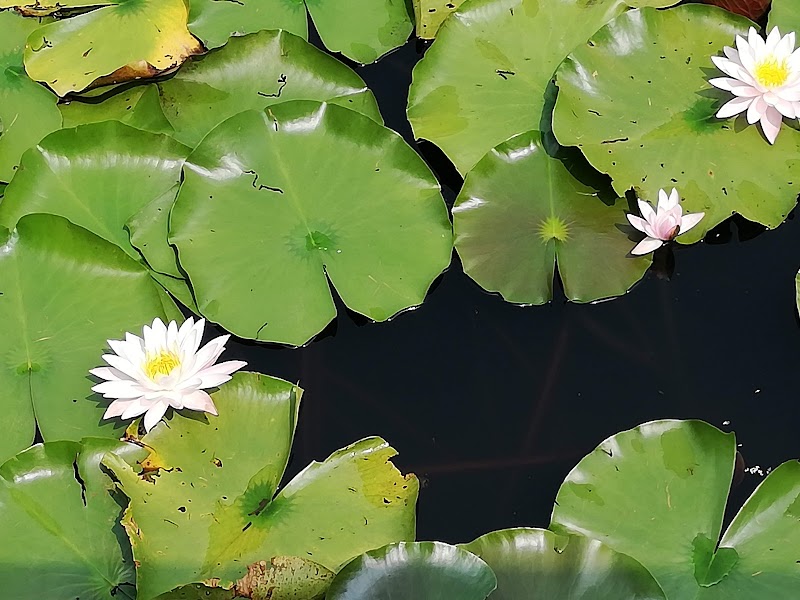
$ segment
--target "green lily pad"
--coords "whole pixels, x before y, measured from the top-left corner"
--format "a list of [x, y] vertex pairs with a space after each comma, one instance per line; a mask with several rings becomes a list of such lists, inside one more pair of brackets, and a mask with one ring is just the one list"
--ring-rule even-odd
[[131, 461], [145, 452], [133, 445], [104, 439], [88, 438], [80, 442], [61, 441], [37, 445], [12, 458], [0, 467], [0, 536], [4, 542], [0, 548], [0, 579], [4, 596], [16, 600], [75, 600], [135, 599], [135, 575], [129, 546], [118, 521], [120, 508], [113, 495], [113, 483], [99, 468], [100, 459], [108, 452], [114, 452]]
[[187, 30], [188, 9], [184, 0], [126, 0], [118, 5], [106, 6], [90, 12], [42, 26], [30, 35], [25, 50], [25, 68], [32, 79], [45, 83], [60, 96], [84, 89], [95, 83], [116, 83], [144, 77], [151, 77], [180, 66], [186, 58], [203, 51], [202, 45]]
[[796, 562], [800, 553], [800, 462], [789, 462], [772, 472], [746, 503], [719, 542], [727, 496], [731, 483], [736, 453], [736, 438], [702, 422], [658, 421], [612, 436], [579, 463], [566, 479], [557, 496], [551, 527], [559, 531], [575, 532], [596, 539], [642, 563], [658, 581], [669, 600], [751, 600], [757, 598], [794, 600], [800, 587], [800, 571]]
[[0, 16], [0, 83], [0, 182], [10, 181], [23, 153], [51, 132], [61, 128], [61, 117], [56, 106], [57, 98], [47, 90], [29, 79], [25, 74], [23, 63], [23, 52], [27, 36], [40, 25], [37, 21], [23, 18], [9, 12], [2, 12]]
[[0, 371], [5, 432], [0, 441], [0, 460], [16, 453], [32, 442], [37, 424], [45, 440], [78, 439], [88, 436], [120, 437], [120, 424], [101, 420], [105, 407], [101, 398], [91, 392], [92, 383], [88, 370], [98, 366], [108, 339], [120, 339], [126, 331], [136, 331], [156, 317], [168, 318], [179, 311], [151, 279], [147, 270], [110, 243], [55, 215], [28, 215], [17, 223], [15, 232], [0, 234], [0, 336], [4, 340], [6, 368]]
[[163, 112], [175, 130], [174, 136], [179, 140], [194, 147], [215, 127], [230, 117], [249, 109], [262, 110], [271, 105], [290, 100], [316, 100], [338, 104], [364, 114], [383, 123], [374, 96], [363, 81], [353, 70], [296, 36], [285, 32], [266, 31], [230, 40], [226, 46], [188, 64], [172, 79], [158, 85]]
[[520, 135], [501, 145], [485, 156], [468, 175], [453, 208], [455, 244], [466, 273], [486, 290], [500, 293], [507, 301], [523, 304], [543, 304], [552, 299], [554, 273], [557, 262], [566, 297], [575, 302], [590, 302], [623, 294], [644, 276], [651, 263], [651, 257], [632, 257], [629, 252], [635, 244], [629, 238], [626, 218], [627, 202], [619, 198], [609, 205], [600, 199], [596, 190], [578, 181], [561, 161], [546, 154], [539, 131]]
[[170, 242], [178, 248], [181, 266], [189, 275], [201, 313], [241, 337], [302, 346], [336, 317], [328, 277], [348, 307], [380, 322], [406, 309], [421, 304], [432, 282], [449, 265], [452, 249], [452, 232], [438, 184], [425, 163], [398, 135], [361, 114], [333, 105], [298, 101], [272, 106], [265, 112], [248, 111], [231, 118], [209, 134], [187, 161], [182, 188], [172, 212]]
[[168, 245], [166, 220], [177, 193], [184, 161], [190, 150], [168, 136], [148, 133], [114, 121], [108, 121], [55, 132], [24, 155], [18, 174], [8, 188], [0, 208], [0, 225], [12, 229], [20, 218], [26, 214], [43, 213], [59, 215], [116, 245], [137, 261], [142, 259], [158, 273], [169, 275], [169, 279], [157, 277], [158, 281], [187, 306], [192, 307], [194, 303], [190, 292], [177, 265], [175, 250]]
[[[433, 142], [443, 150], [462, 174], [466, 174], [488, 151], [511, 137], [540, 127], [547, 88], [557, 67], [576, 46], [584, 42], [599, 28], [628, 7], [622, 0], [559, 0], [540, 7], [540, 0], [472, 0], [447, 19], [435, 41], [415, 70], [409, 97], [408, 113], [415, 135]], [[647, 0], [638, 2], [630, 1], [631, 5], [670, 6], [676, 0]]]
[[59, 105], [63, 120], [63, 128], [70, 128], [85, 124], [116, 120], [147, 132], [174, 135], [174, 129], [164, 114], [161, 106], [158, 86], [151, 84], [136, 87], [95, 98], [89, 100], [77, 99]]
[[800, 33], [800, 11], [794, 0], [772, 0], [769, 18], [768, 31], [777, 26], [784, 35], [789, 32], [794, 31]]
[[800, 132], [786, 126], [773, 147], [755, 126], [745, 127], [738, 122], [718, 119], [714, 116], [726, 92], [714, 91], [706, 81], [718, 73], [710, 59], [751, 26], [750, 21], [716, 7], [692, 4], [664, 11], [645, 9], [624, 14], [594, 35], [590, 43], [577, 49], [558, 70], [557, 83], [560, 89], [553, 118], [553, 130], [560, 143], [579, 147], [595, 167], [611, 176], [618, 194], [633, 187], [642, 199], [653, 201], [661, 188], [677, 188], [684, 199], [683, 206], [689, 212], [705, 212], [705, 217], [696, 228], [679, 237], [682, 244], [699, 241], [709, 230], [735, 213], [774, 229], [783, 222], [794, 205], [800, 188]]
[[405, 0], [349, 0], [345, 3], [338, 0], [305, 0], [308, 11], [325, 46], [333, 52], [338, 52], [355, 61], [363, 64], [372, 63], [388, 52], [404, 44], [408, 39], [413, 30], [413, 16]]
[[247, 574], [233, 585], [221, 587], [215, 581], [213, 585], [193, 584], [158, 596], [157, 600], [230, 600], [234, 598], [248, 598], [252, 600], [323, 600], [334, 576], [333, 572], [311, 561], [298, 557], [273, 557], [269, 563], [262, 561], [249, 566]]
[[417, 542], [392, 544], [367, 553], [351, 562], [337, 575], [326, 596], [326, 600], [441, 600], [447, 599], [470, 600], [484, 600], [496, 588], [496, 578], [489, 566], [473, 554], [465, 550], [439, 542]]
[[213, 395], [220, 417], [174, 418], [157, 426], [140, 441], [153, 451], [139, 473], [112, 455], [105, 463], [115, 474], [130, 503], [123, 520], [133, 548], [134, 557], [138, 562], [138, 600], [149, 600], [184, 585], [219, 579], [218, 585], [229, 586], [246, 575], [246, 565], [274, 557], [299, 556], [333, 570], [365, 550], [399, 540], [414, 539], [417, 481], [413, 476], [403, 477], [389, 461], [395, 453], [382, 439], [367, 439], [335, 453], [324, 462], [310, 465], [276, 495], [290, 453], [301, 391], [293, 384], [260, 375], [240, 373]]
[[428, 40], [435, 38], [438, 31], [445, 19], [461, 5], [466, 0], [413, 0], [415, 13], [417, 37]]
[[0, 0], [0, 10], [9, 9], [13, 8], [25, 16], [46, 16], [66, 11], [70, 11], [124, 3], [127, 0], [30, 0], [26, 1], [14, 0]]
[[233, 36], [240, 36], [265, 30], [274, 30], [281, 29], [307, 39], [308, 35], [308, 20], [303, 0], [239, 0], [235, 1], [205, 0], [189, 0], [190, 7], [189, 18], [189, 30], [203, 41], [205, 47], [210, 49], [222, 46]]
[[612, 550], [598, 541], [578, 536], [560, 536], [550, 531], [538, 529], [511, 529], [491, 533], [460, 547], [477, 555], [491, 567], [498, 579], [497, 590], [491, 594], [490, 600], [526, 600], [531, 597], [531, 590], [536, 590], [536, 600], [665, 600], [664, 593], [650, 573], [640, 564], [631, 558]]

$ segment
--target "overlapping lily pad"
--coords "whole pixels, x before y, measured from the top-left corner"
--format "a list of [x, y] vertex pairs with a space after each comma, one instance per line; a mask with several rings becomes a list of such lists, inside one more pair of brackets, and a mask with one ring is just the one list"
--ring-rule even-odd
[[774, 229], [783, 221], [794, 205], [800, 188], [800, 132], [786, 126], [773, 147], [755, 126], [746, 127], [742, 120], [721, 120], [714, 117], [725, 93], [714, 91], [706, 80], [719, 74], [709, 58], [734, 42], [735, 35], [746, 32], [751, 22], [716, 7], [692, 4], [664, 11], [644, 9], [620, 16], [573, 53], [559, 69], [557, 83], [560, 89], [553, 118], [554, 132], [560, 143], [579, 147], [594, 166], [610, 175], [619, 194], [633, 187], [643, 199], [654, 200], [660, 188], [678, 188], [688, 212], [706, 212], [701, 224], [679, 238], [682, 244], [700, 240], [707, 231], [735, 213]]
[[23, 18], [9, 12], [2, 12], [0, 16], [0, 96], [0, 182], [10, 181], [23, 153], [49, 133], [61, 127], [61, 118], [56, 107], [57, 98], [47, 90], [29, 79], [25, 74], [23, 63], [23, 52], [27, 36], [40, 25], [37, 21]]
[[792, 0], [772, 0], [771, 9], [770, 9], [768, 29], [778, 26], [783, 34], [793, 31], [800, 33], [800, 12], [796, 3]]
[[[560, 0], [543, 4], [536, 0], [472, 0], [447, 19], [436, 40], [414, 71], [414, 80], [410, 91], [408, 114], [416, 136], [432, 141], [444, 151], [462, 174], [466, 174], [488, 151], [511, 137], [540, 127], [546, 89], [557, 67], [568, 54], [603, 25], [628, 7], [622, 0]], [[631, 0], [630, 5], [665, 6], [675, 4], [674, 0]]]
[[718, 543], [735, 462], [736, 438], [702, 422], [659, 421], [608, 438], [570, 473], [558, 494], [551, 527], [590, 536], [641, 562], [653, 574], [670, 600], [697, 599], [751, 600], [757, 598], [794, 600], [800, 587], [800, 573], [797, 562], [800, 551], [800, 462], [789, 462], [773, 471], [749, 499]]
[[0, 0], [0, 10], [13, 8], [22, 14], [28, 16], [45, 16], [63, 12], [119, 4], [127, 0]]
[[652, 575], [640, 564], [629, 557], [612, 550], [598, 541], [578, 536], [562, 536], [541, 529], [511, 529], [491, 533], [461, 547], [477, 555], [491, 567], [497, 577], [498, 583], [496, 591], [491, 594], [490, 600], [527, 600], [534, 589], [537, 600], [665, 600], [664, 594]]
[[432, 599], [484, 600], [496, 587], [496, 579], [490, 567], [475, 555], [465, 550], [439, 542], [418, 542], [393, 544], [367, 553], [348, 564], [337, 576], [327, 594], [326, 600], [405, 600]]
[[380, 438], [365, 439], [330, 456], [326, 461], [310, 465], [275, 495], [289, 457], [299, 403], [300, 389], [286, 382], [255, 374], [240, 374], [213, 395], [220, 417], [174, 418], [157, 426], [140, 441], [153, 451], [139, 474], [121, 460], [111, 457], [105, 462], [114, 472], [131, 503], [123, 520], [138, 563], [138, 600], [148, 600], [179, 586], [216, 579], [223, 587], [245, 576], [247, 565], [274, 557], [299, 556], [333, 570], [368, 549], [414, 537], [417, 481], [413, 476], [403, 477], [389, 461], [395, 452]]
[[336, 315], [327, 277], [349, 308], [380, 322], [406, 309], [422, 303], [432, 282], [448, 266], [452, 249], [452, 232], [438, 184], [423, 160], [396, 134], [361, 114], [333, 105], [297, 101], [275, 105], [264, 112], [248, 111], [231, 118], [208, 135], [188, 160], [183, 184], [171, 217], [171, 242], [178, 248], [181, 265], [189, 275], [201, 313], [240, 337], [300, 345], [322, 330]]
[[145, 131], [173, 135], [174, 129], [164, 114], [161, 105], [158, 87], [154, 84], [137, 86], [123, 91], [116, 91], [86, 100], [73, 100], [59, 105], [65, 129], [85, 124], [116, 120]]
[[650, 257], [632, 257], [629, 252], [633, 246], [626, 220], [627, 202], [619, 198], [609, 205], [600, 199], [596, 190], [582, 183], [569, 172], [566, 165], [546, 153], [539, 132], [529, 132], [516, 137], [492, 151], [471, 171], [453, 208], [455, 243], [466, 273], [486, 290], [498, 292], [508, 301], [523, 304], [542, 304], [552, 299], [554, 272], [557, 263], [567, 298], [579, 302], [588, 302], [623, 294], [645, 274], [651, 262]]
[[190, 9], [189, 16], [189, 30], [202, 40], [206, 48], [216, 48], [225, 44], [231, 36], [239, 36], [266, 30], [282, 29], [307, 39], [308, 35], [308, 23], [306, 10], [302, 0], [189, 0]]
[[28, 215], [19, 221], [13, 234], [2, 229], [0, 249], [0, 331], [5, 350], [4, 369], [0, 370], [1, 405], [4, 417], [4, 434], [0, 440], [0, 457], [7, 458], [32, 443], [37, 423], [45, 440], [78, 439], [88, 435], [119, 437], [119, 425], [101, 420], [106, 404], [89, 390], [94, 385], [88, 375], [89, 369], [96, 367], [109, 339], [119, 339], [128, 331], [134, 331], [157, 316], [170, 319], [180, 314], [174, 304], [162, 294], [145, 269], [113, 245], [55, 215]]
[[[153, 270], [170, 278], [158, 277], [159, 281], [187, 306], [193, 306], [191, 294], [177, 266], [175, 251], [167, 243], [167, 219], [178, 190], [183, 164], [189, 149], [167, 136], [148, 133], [115, 121], [108, 121], [55, 132], [24, 155], [19, 172], [7, 189], [0, 210], [0, 225], [12, 229], [18, 220], [26, 214], [41, 213], [60, 215], [116, 245], [137, 261], [144, 257]], [[131, 244], [131, 234], [138, 250]]]
[[465, 0], [413, 0], [414, 9], [415, 11], [416, 31], [418, 38], [429, 40], [435, 38], [437, 33], [445, 19], [459, 7]]
[[185, 0], [127, 0], [119, 4], [105, 7], [67, 19], [47, 24], [35, 30], [28, 39], [25, 51], [25, 66], [30, 77], [47, 85], [60, 96], [87, 88], [95, 82], [119, 82], [144, 77], [150, 77], [177, 67], [189, 56], [202, 52], [202, 45], [187, 29], [188, 9]]
[[105, 439], [88, 438], [80, 442], [59, 441], [35, 446], [9, 460], [0, 467], [0, 536], [4, 542], [0, 548], [0, 578], [3, 596], [17, 600], [40, 598], [51, 600], [113, 600], [135, 598], [135, 575], [129, 546], [119, 522], [120, 507], [112, 495], [113, 483], [100, 469], [100, 461], [107, 452], [114, 452], [131, 461], [146, 453], [133, 445]]
[[298, 37], [286, 32], [266, 31], [230, 40], [226, 46], [188, 64], [173, 78], [158, 85], [163, 113], [174, 128], [176, 139], [195, 147], [207, 133], [224, 120], [245, 110], [254, 109], [260, 110], [277, 103], [292, 100], [309, 100], [324, 101], [344, 106], [382, 122], [374, 96], [360, 77], [348, 67]]

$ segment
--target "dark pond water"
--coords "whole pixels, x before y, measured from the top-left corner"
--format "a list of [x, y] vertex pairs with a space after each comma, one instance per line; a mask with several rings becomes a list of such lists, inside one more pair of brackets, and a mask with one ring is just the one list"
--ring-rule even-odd
[[[797, 378], [800, 361], [800, 330], [795, 312], [794, 278], [800, 264], [800, 219], [791, 220], [775, 231], [767, 232], [742, 220], [721, 225], [702, 245], [675, 250], [673, 272], [666, 277], [672, 259], [668, 252], [659, 256], [662, 275], [652, 272], [626, 297], [595, 305], [568, 305], [559, 291], [550, 306], [521, 308], [484, 292], [463, 273], [457, 258], [422, 307], [384, 324], [369, 324], [340, 305], [338, 323], [305, 349], [289, 349], [235, 342], [225, 356], [247, 360], [251, 369], [298, 382], [306, 389], [289, 475], [364, 436], [381, 435], [399, 451], [398, 468], [416, 473], [423, 483], [418, 510], [418, 538], [462, 543], [494, 529], [516, 526], [547, 526], [558, 486], [577, 461], [610, 435], [649, 420], [668, 418], [699, 418], [736, 433], [748, 466], [773, 467], [800, 454], [800, 407]], [[358, 70], [376, 94], [387, 124], [414, 143], [404, 112], [411, 71], [423, 48], [411, 43], [374, 65]], [[424, 142], [418, 149], [448, 185], [445, 196], [451, 205], [459, 182], [437, 149]], [[748, 474], [730, 502], [737, 507], [762, 478]]]

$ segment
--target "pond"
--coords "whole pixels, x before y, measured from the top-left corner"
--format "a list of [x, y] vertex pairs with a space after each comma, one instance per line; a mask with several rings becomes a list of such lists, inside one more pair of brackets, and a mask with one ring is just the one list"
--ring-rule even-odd
[[[307, 348], [283, 349], [238, 342], [230, 344], [231, 355], [247, 361], [252, 369], [300, 383], [307, 390], [288, 476], [353, 440], [378, 433], [399, 450], [396, 465], [421, 477], [417, 536], [460, 543], [498, 528], [548, 525], [556, 491], [574, 464], [607, 437], [647, 421], [661, 419], [701, 419], [736, 434], [747, 466], [770, 469], [799, 454], [796, 364], [800, 364], [800, 343], [794, 281], [800, 262], [800, 225], [793, 216], [773, 232], [738, 218], [713, 229], [701, 246], [662, 251], [649, 275], [624, 297], [592, 305], [567, 304], [560, 289], [554, 301], [545, 307], [517, 307], [483, 291], [463, 273], [457, 257], [421, 307], [382, 324], [370, 324], [338, 303], [341, 317]], [[404, 111], [412, 70], [425, 48], [413, 40], [375, 65], [356, 69], [375, 93], [386, 123], [414, 145], [444, 182], [445, 197], [451, 207], [461, 181], [451, 164], [429, 142], [415, 143]], [[763, 477], [750, 473], [732, 496], [730, 509], [734, 514]]]

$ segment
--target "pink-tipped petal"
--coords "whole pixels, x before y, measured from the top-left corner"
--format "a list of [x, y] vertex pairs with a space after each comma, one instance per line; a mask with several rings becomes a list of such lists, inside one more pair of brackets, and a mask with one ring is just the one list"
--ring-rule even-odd
[[169, 407], [169, 405], [165, 402], [157, 402], [149, 408], [145, 414], [144, 423], [145, 430], [148, 432], [161, 420]]
[[199, 390], [185, 397], [184, 402], [186, 408], [193, 410], [206, 412], [215, 416], [219, 415], [212, 399], [209, 394], [201, 390]]
[[637, 201], [641, 216], [649, 223], [655, 219], [656, 213], [652, 206], [647, 202], [640, 199]]
[[663, 245], [663, 241], [653, 238], [647, 237], [636, 245], [631, 251], [631, 254], [638, 256], [645, 255], [655, 251]]
[[768, 107], [765, 101], [760, 97], [756, 97], [748, 108], [746, 116], [748, 122], [750, 125], [757, 123], [766, 112]]
[[647, 225], [646, 221], [640, 217], [632, 214], [626, 214], [627, 218], [630, 223], [634, 228], [643, 233], [647, 233], [646, 229]]
[[687, 214], [683, 216], [680, 222], [680, 229], [679, 234], [682, 234], [690, 230], [696, 226], [704, 217], [706, 213], [700, 212], [702, 213], [695, 213]]
[[770, 107], [763, 115], [760, 121], [763, 132], [770, 144], [774, 144], [779, 134], [782, 123], [782, 115], [774, 108]]
[[119, 417], [124, 413], [131, 403], [131, 400], [114, 400], [107, 408], [102, 418], [105, 419], [110, 419], [114, 418]]
[[726, 119], [739, 114], [749, 108], [753, 101], [751, 98], [746, 98], [738, 97], [731, 100], [721, 107], [716, 116], [721, 119]]
[[128, 420], [135, 418], [146, 412], [153, 404], [144, 398], [137, 398], [129, 401], [125, 408], [124, 412], [120, 416], [121, 419]]

